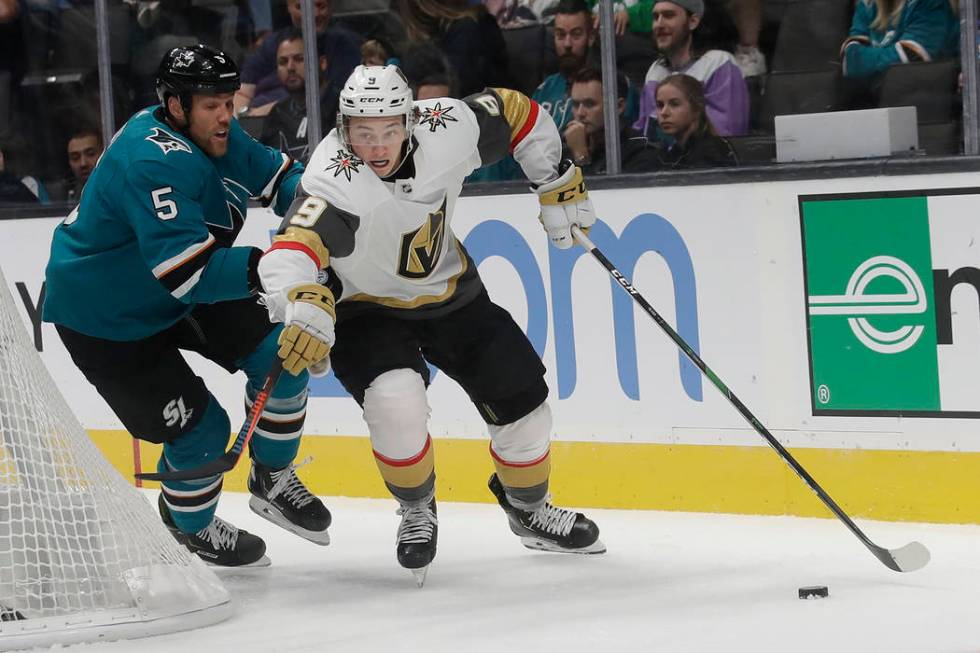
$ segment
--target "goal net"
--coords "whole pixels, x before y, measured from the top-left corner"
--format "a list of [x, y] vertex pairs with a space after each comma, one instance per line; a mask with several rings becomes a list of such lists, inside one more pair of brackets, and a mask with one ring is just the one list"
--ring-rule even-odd
[[3, 275], [0, 271], [0, 650], [139, 637], [201, 627], [229, 617], [233, 608], [228, 592], [212, 571], [171, 537], [148, 500], [105, 460], [69, 408], [30, 341]]

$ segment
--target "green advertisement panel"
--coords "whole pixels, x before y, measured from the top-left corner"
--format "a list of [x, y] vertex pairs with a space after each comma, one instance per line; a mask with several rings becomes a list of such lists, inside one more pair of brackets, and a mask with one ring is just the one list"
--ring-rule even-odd
[[873, 414], [934, 413], [941, 411], [940, 384], [930, 238], [930, 222], [927, 196], [841, 199], [800, 198], [813, 414]]

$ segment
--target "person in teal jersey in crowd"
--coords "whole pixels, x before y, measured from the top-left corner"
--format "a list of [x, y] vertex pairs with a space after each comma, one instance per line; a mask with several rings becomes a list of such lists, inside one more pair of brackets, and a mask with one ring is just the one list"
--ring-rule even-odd
[[[557, 5], [554, 23], [554, 46], [558, 61], [559, 71], [545, 78], [533, 93], [532, 97], [552, 118], [561, 134], [572, 117], [570, 90], [572, 76], [587, 63], [597, 36], [589, 8], [585, 0], [561, 0]], [[468, 182], [480, 182], [524, 179], [523, 171], [510, 154], [498, 162], [478, 169], [465, 180]], [[595, 58], [598, 48], [591, 56]]]
[[842, 71], [845, 78], [866, 79], [881, 73], [893, 65], [919, 61], [932, 61], [957, 57], [959, 49], [959, 20], [956, 3], [949, 0], [858, 0], [855, 7], [851, 27], [841, 49]]
[[[157, 471], [192, 469], [223, 454], [231, 432], [229, 416], [185, 360], [181, 350], [197, 352], [232, 372], [246, 372], [246, 407], [251, 405], [278, 353], [278, 337], [284, 326], [271, 324], [267, 310], [257, 302], [259, 248], [232, 245], [244, 223], [249, 198], [256, 198], [282, 216], [295, 196], [304, 167], [287, 156], [250, 138], [233, 117], [233, 96], [240, 84], [237, 65], [224, 53], [199, 45], [171, 49], [161, 61], [156, 86], [161, 104], [138, 112], [124, 125], [101, 156], [82, 193], [80, 204], [55, 230], [47, 269], [43, 320], [53, 322], [72, 359], [134, 437], [164, 445]], [[255, 512], [294, 533], [321, 544], [329, 543], [330, 512], [297, 478], [294, 464], [306, 411], [308, 371], [281, 375], [260, 417], [251, 445], [250, 504]], [[176, 538], [209, 563], [228, 566], [268, 564], [263, 540], [215, 516], [223, 476], [188, 481], [164, 481], [158, 504], [163, 520]]]
[[[554, 46], [558, 62], [558, 71], [546, 77], [531, 96], [553, 119], [561, 134], [573, 117], [571, 95], [571, 79], [581, 70], [591, 63], [598, 66], [599, 48], [591, 10], [586, 0], [560, 0], [557, 6], [554, 21]], [[467, 178], [466, 182], [482, 182], [524, 179], [524, 175], [512, 156], [508, 156], [497, 163], [480, 168]], [[638, 94], [630, 87], [623, 119], [628, 124], [637, 118]]]

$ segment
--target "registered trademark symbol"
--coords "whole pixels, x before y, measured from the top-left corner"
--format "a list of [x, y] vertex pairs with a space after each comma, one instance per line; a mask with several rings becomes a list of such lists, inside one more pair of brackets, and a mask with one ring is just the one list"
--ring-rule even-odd
[[817, 395], [818, 401], [822, 404], [826, 404], [830, 402], [831, 396], [830, 390], [828, 386], [822, 384], [818, 387], [817, 391]]

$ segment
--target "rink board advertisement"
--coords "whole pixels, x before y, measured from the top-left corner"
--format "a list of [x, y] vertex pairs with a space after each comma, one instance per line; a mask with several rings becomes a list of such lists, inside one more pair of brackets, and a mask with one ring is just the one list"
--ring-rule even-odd
[[[980, 357], [978, 221], [980, 174], [940, 175], [592, 191], [599, 220], [589, 236], [701, 358], [842, 505], [853, 514], [881, 518], [980, 523], [980, 384], [975, 379]], [[733, 407], [583, 248], [560, 251], [550, 246], [538, 222], [536, 196], [530, 194], [460, 198], [452, 225], [479, 268], [491, 298], [511, 312], [545, 362], [554, 418], [553, 490], [558, 500], [573, 505], [825, 516], [829, 514]], [[56, 218], [0, 221], [2, 264], [13, 297], [44, 361], [77, 416], [117, 467], [131, 477], [135, 465], [130, 440], [100, 397], [72, 365], [52, 326], [38, 323], [44, 267]], [[316, 458], [302, 473], [317, 493], [385, 497], [359, 407], [332, 376], [313, 381], [302, 452]], [[491, 470], [485, 425], [461, 388], [436, 370], [428, 393], [440, 498], [488, 502], [485, 481]], [[241, 377], [191, 355], [192, 364], [227, 411], [235, 431], [244, 418]], [[280, 220], [264, 209], [251, 210], [239, 242], [265, 246]], [[228, 477], [226, 488], [243, 489], [244, 465]], [[154, 447], [141, 446], [143, 466], [156, 462]]]
[[969, 333], [967, 324], [953, 334], [954, 293], [964, 293], [963, 299], [980, 292], [980, 258], [975, 245], [980, 238], [979, 190], [868, 194], [800, 198], [808, 316], [809, 356], [814, 414], [980, 417], [980, 386], [975, 375], [978, 354], [976, 333]]

